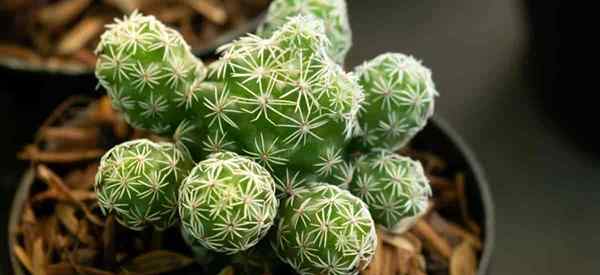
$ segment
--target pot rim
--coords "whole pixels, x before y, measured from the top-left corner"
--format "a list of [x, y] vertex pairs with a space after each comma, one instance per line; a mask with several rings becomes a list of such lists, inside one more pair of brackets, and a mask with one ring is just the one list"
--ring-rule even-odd
[[[484, 171], [479, 162], [470, 148], [451, 126], [445, 120], [438, 116], [434, 116], [430, 122], [431, 125], [440, 129], [447, 137], [465, 159], [466, 164], [473, 174], [477, 185], [483, 206], [485, 234], [483, 250], [478, 265], [477, 275], [483, 275], [487, 274], [495, 244], [495, 214], [494, 205], [488, 181], [486, 179]], [[13, 272], [17, 275], [25, 275], [23, 268], [17, 259], [13, 252], [13, 246], [16, 242], [16, 233], [21, 211], [35, 177], [34, 170], [31, 166], [26, 171], [22, 177], [18, 188], [11, 204], [10, 214], [8, 228], [8, 251]]]
[[[36, 73], [55, 75], [80, 76], [85, 75], [89, 75], [93, 73], [94, 69], [78, 64], [64, 64], [59, 67], [52, 67], [45, 64], [37, 65], [31, 64], [18, 59], [8, 58], [0, 58], [0, 66], [11, 70]], [[198, 48], [193, 48], [192, 52], [196, 57], [201, 58], [210, 56], [216, 53], [217, 49], [221, 46], [257, 29], [259, 25], [263, 20], [266, 15], [267, 11], [264, 10], [243, 24], [227, 31], [218, 36], [204, 47]]]

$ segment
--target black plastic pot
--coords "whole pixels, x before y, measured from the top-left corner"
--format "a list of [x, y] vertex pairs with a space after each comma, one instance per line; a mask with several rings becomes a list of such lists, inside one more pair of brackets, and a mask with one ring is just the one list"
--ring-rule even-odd
[[[472, 152], [453, 129], [442, 119], [435, 117], [423, 131], [418, 134], [413, 143], [414, 148], [427, 150], [444, 157], [451, 171], [463, 171], [465, 175], [467, 197], [471, 214], [476, 221], [482, 225], [484, 245], [479, 264], [478, 275], [486, 275], [489, 267], [494, 246], [495, 234], [495, 221], [494, 208], [489, 188], [482, 169]], [[31, 186], [34, 181], [34, 174], [32, 170], [28, 170], [23, 176], [19, 187], [13, 200], [8, 228], [9, 228], [8, 245], [11, 264], [14, 274], [23, 275], [27, 274], [12, 252], [16, 239], [16, 230], [24, 203], [28, 196]]]

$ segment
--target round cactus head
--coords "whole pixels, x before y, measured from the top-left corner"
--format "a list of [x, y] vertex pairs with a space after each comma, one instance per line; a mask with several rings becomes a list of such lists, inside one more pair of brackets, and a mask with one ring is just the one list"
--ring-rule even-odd
[[324, 53], [326, 40], [321, 22], [310, 17], [296, 16], [268, 39], [251, 35], [240, 39], [224, 48], [222, 57], [209, 67], [209, 81], [213, 81], [213, 89], [205, 92], [205, 108], [201, 116], [209, 120], [208, 128], [219, 132], [220, 137], [226, 137], [226, 141], [238, 145], [238, 152], [248, 155], [279, 177], [284, 177], [287, 169], [292, 174], [299, 171], [304, 175], [318, 175], [320, 179], [330, 176], [343, 162], [344, 148], [356, 127], [357, 121], [356, 116], [362, 100], [362, 91], [353, 76], [346, 73]]
[[297, 190], [296, 194], [284, 200], [280, 209], [280, 217], [274, 243], [274, 247], [280, 258], [291, 266], [300, 274], [356, 274], [368, 265], [374, 254], [376, 243], [375, 225], [366, 205], [347, 191], [331, 185], [321, 184], [310, 184], [310, 186]]
[[114, 147], [103, 156], [96, 176], [95, 189], [100, 207], [104, 214], [114, 214], [119, 223], [133, 230], [141, 230], [148, 226], [152, 226], [159, 230], [163, 230], [175, 223], [177, 219], [177, 211], [178, 189], [181, 182], [193, 166], [191, 159], [186, 153], [179, 150], [173, 144], [165, 143], [156, 143], [143, 139], [123, 143]]
[[260, 36], [268, 38], [287, 22], [288, 18], [298, 15], [311, 16], [323, 21], [325, 29], [325, 33], [328, 39], [327, 52], [338, 64], [343, 64], [346, 55], [352, 44], [352, 36], [347, 14], [346, 0], [274, 0], [270, 5], [266, 18], [259, 27], [257, 33]]
[[430, 71], [419, 62], [412, 57], [397, 53], [386, 53], [366, 62], [355, 70], [365, 94], [365, 103], [359, 115], [362, 140], [366, 146], [370, 147], [374, 146], [387, 148], [393, 151], [405, 146], [411, 138], [426, 125], [428, 119], [432, 116], [434, 108], [434, 98], [437, 94]]
[[256, 163], [249, 159], [230, 152], [224, 152], [211, 155], [208, 159], [198, 163], [181, 185], [179, 197], [179, 211], [183, 229], [198, 243], [215, 251], [231, 254], [243, 251], [255, 245], [260, 239], [264, 237], [274, 221], [278, 206], [278, 201], [275, 196], [275, 187], [273, 179], [265, 169]]
[[98, 57], [96, 68], [96, 75], [100, 83], [107, 91], [112, 100], [114, 107], [122, 112], [129, 123], [136, 128], [147, 129], [159, 134], [169, 134], [173, 132], [180, 122], [190, 114], [190, 102], [195, 97], [194, 92], [199, 82], [204, 78], [205, 70], [203, 63], [195, 58], [192, 54], [189, 47], [178, 32], [164, 25], [152, 16], [144, 16], [135, 12], [121, 20], [117, 19], [115, 23], [108, 26], [107, 31], [103, 34], [96, 50]]
[[356, 162], [356, 168], [355, 177], [350, 187], [351, 192], [366, 202], [376, 223], [382, 225], [391, 231], [402, 232], [409, 228], [419, 216], [427, 210], [428, 200], [432, 193], [428, 180], [424, 173], [421, 163], [394, 153], [385, 151], [377, 151], [360, 157]]

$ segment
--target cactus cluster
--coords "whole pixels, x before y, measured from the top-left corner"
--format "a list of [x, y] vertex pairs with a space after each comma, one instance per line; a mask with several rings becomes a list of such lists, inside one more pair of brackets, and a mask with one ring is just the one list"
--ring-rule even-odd
[[376, 244], [375, 224], [365, 203], [347, 191], [331, 185], [314, 183], [297, 190], [296, 194], [282, 201], [282, 205], [276, 240], [274, 246], [279, 257], [301, 274], [356, 274], [368, 265], [374, 255]]
[[187, 232], [202, 245], [215, 251], [229, 254], [243, 251], [253, 246], [264, 237], [273, 223], [277, 212], [278, 202], [275, 196], [275, 185], [273, 179], [264, 168], [247, 158], [230, 152], [223, 152], [212, 155], [206, 160], [199, 162], [192, 170], [181, 185], [179, 192], [179, 213], [183, 230]]
[[96, 50], [98, 58], [95, 71], [97, 79], [111, 97], [114, 107], [122, 112], [128, 123], [137, 128], [150, 130], [159, 134], [171, 134], [183, 120], [190, 116], [188, 110], [189, 102], [195, 95], [196, 83], [203, 80], [206, 73], [206, 69], [202, 62], [194, 57], [189, 46], [178, 32], [164, 25], [152, 16], [144, 16], [139, 13], [135, 12], [130, 15], [109, 25], [107, 31], [103, 34]]
[[102, 157], [94, 185], [100, 207], [104, 214], [115, 214], [116, 220], [123, 225], [134, 230], [141, 230], [148, 226], [152, 226], [158, 230], [163, 230], [177, 222], [178, 196], [178, 190], [181, 183], [188, 174], [193, 165], [191, 158], [185, 153], [172, 144], [168, 143], [155, 143], [148, 140], [142, 139], [123, 143], [112, 148]]
[[220, 48], [220, 58], [206, 67], [191, 54], [189, 47], [177, 32], [165, 26], [152, 17], [135, 13], [109, 26], [98, 47], [97, 77], [110, 96], [114, 105], [132, 126], [172, 138], [173, 143], [156, 144], [146, 140], [131, 141], [117, 146], [103, 156], [96, 183], [99, 203], [104, 213], [115, 213], [119, 223], [139, 231], [149, 224], [160, 230], [179, 221], [183, 238], [205, 262], [218, 253], [233, 254], [229, 259], [255, 268], [264, 266], [258, 260], [272, 261], [271, 251], [300, 274], [356, 274], [368, 265], [376, 247], [375, 223], [396, 232], [406, 229], [425, 211], [431, 191], [420, 163], [392, 152], [408, 143], [432, 114], [436, 93], [430, 71], [413, 58], [400, 54], [383, 54], [348, 73], [340, 66], [351, 43], [345, 0], [274, 0], [257, 35], [249, 34]]
[[393, 231], [400, 232], [405, 231], [422, 214], [426, 211], [429, 198], [432, 192], [420, 162], [383, 150], [360, 156], [356, 162], [356, 169], [355, 176], [350, 186], [351, 192], [360, 198], [367, 204], [375, 222]]
[[352, 34], [348, 18], [346, 4], [345, 0], [274, 0], [270, 6], [266, 18], [258, 28], [257, 34], [267, 39], [281, 27], [287, 23], [289, 17], [298, 15], [313, 16], [323, 22], [325, 30], [325, 34], [328, 39], [328, 43], [326, 46], [327, 54], [333, 58], [338, 64], [343, 64], [346, 55], [352, 44]]
[[407, 144], [413, 136], [424, 127], [434, 111], [434, 97], [438, 95], [431, 77], [431, 72], [413, 57], [397, 53], [386, 53], [366, 62], [355, 69], [360, 84], [363, 88], [366, 99], [366, 103], [360, 113], [361, 141], [368, 147], [381, 147], [393, 150], [399, 149]]

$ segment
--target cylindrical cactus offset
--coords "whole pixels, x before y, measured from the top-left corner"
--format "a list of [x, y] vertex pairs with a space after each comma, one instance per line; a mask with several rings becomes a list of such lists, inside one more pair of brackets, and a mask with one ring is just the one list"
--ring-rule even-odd
[[364, 146], [371, 147], [375, 146], [382, 147], [395, 151], [408, 143], [412, 137], [424, 127], [434, 111], [434, 97], [438, 95], [431, 77], [431, 72], [418, 61], [412, 57], [397, 53], [386, 53], [366, 62], [355, 70], [364, 91], [365, 97], [364, 105], [359, 114], [362, 141]]
[[103, 34], [96, 50], [98, 57], [96, 68], [96, 75], [101, 85], [106, 89], [112, 100], [114, 107], [123, 112], [124, 116], [129, 123], [136, 128], [147, 129], [159, 134], [171, 134], [183, 119], [193, 116], [192, 106], [197, 98], [195, 90], [204, 77], [206, 72], [203, 63], [194, 57], [188, 45], [178, 32], [164, 25], [152, 16], [144, 16], [135, 12], [121, 20], [117, 19], [115, 23], [108, 26], [107, 31]]
[[346, 55], [352, 44], [352, 37], [350, 25], [348, 20], [347, 9], [345, 0], [274, 0], [270, 5], [266, 18], [258, 29], [257, 34], [262, 37], [268, 38], [287, 22], [288, 18], [298, 15], [313, 16], [323, 21], [325, 29], [325, 33], [329, 41], [327, 48], [327, 53], [339, 64], [343, 64]]
[[266, 235], [274, 220], [278, 206], [278, 201], [275, 196], [275, 185], [272, 178], [265, 169], [248, 158], [229, 152], [223, 152], [212, 155], [207, 159], [198, 163], [181, 185], [179, 197], [179, 211], [183, 229], [200, 244], [215, 251], [230, 254], [243, 251], [253, 246]]
[[274, 242], [274, 247], [280, 258], [291, 266], [300, 274], [356, 274], [370, 263], [376, 247], [376, 241], [375, 224], [364, 202], [347, 191], [331, 185], [325, 185], [317, 183], [297, 190], [296, 194], [282, 201], [277, 231]]
[[158, 230], [163, 230], [177, 222], [178, 192], [180, 184], [193, 166], [190, 156], [176, 148], [172, 143], [155, 143], [149, 140], [141, 139], [123, 143], [112, 148], [102, 157], [94, 185], [100, 207], [104, 214], [115, 214], [116, 220], [124, 226], [134, 230], [141, 230], [148, 226], [152, 226]]
[[364, 201], [368, 205], [369, 210], [377, 224], [381, 224], [389, 230], [400, 233], [406, 230], [427, 210], [428, 200], [432, 193], [431, 189], [420, 162], [383, 150], [379, 150], [362, 156], [355, 163], [356, 169], [354, 179], [350, 186], [350, 191]]
[[326, 41], [322, 22], [311, 17], [298, 16], [292, 18], [269, 38], [263, 38], [251, 35], [234, 42], [223, 49], [222, 58], [209, 66], [208, 82], [213, 83], [213, 90], [205, 92], [205, 107], [201, 116], [208, 120], [208, 127], [219, 130], [222, 137], [239, 146], [238, 152], [249, 155], [280, 178], [300, 171], [302, 177], [313, 175], [319, 180], [330, 177], [337, 168], [342, 166], [345, 153], [344, 149], [357, 127], [356, 116], [362, 101], [362, 91], [352, 75], [348, 74], [324, 52]]

